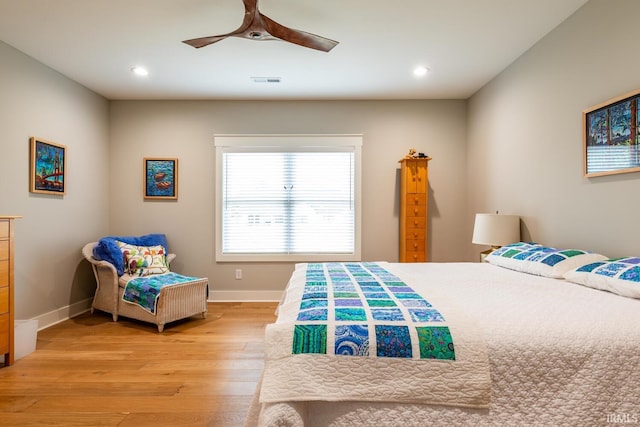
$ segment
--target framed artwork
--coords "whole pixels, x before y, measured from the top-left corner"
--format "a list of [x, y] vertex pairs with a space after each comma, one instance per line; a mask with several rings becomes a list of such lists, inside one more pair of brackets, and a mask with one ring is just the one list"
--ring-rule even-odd
[[60, 195], [64, 195], [66, 190], [66, 146], [34, 137], [30, 137], [30, 192], [37, 193]]
[[583, 111], [583, 133], [584, 173], [585, 177], [591, 177], [640, 171], [640, 112], [639, 108], [640, 90], [635, 91], [612, 99]]
[[178, 158], [143, 158], [143, 195], [144, 199], [153, 199], [176, 200], [178, 197]]

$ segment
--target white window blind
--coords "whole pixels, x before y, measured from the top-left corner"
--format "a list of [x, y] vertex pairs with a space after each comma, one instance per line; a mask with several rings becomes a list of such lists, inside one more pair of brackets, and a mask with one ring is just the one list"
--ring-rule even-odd
[[[330, 144], [335, 137], [322, 137], [322, 144], [308, 136], [271, 136], [267, 137], [243, 137], [244, 144], [235, 143], [227, 146], [218, 146], [219, 180], [219, 198], [217, 260], [350, 260], [359, 259], [359, 178], [357, 172], [359, 146], [344, 144], [344, 139], [339, 139], [342, 144]], [[260, 144], [262, 138], [267, 138], [268, 144]], [[255, 138], [253, 146], [246, 144]]]

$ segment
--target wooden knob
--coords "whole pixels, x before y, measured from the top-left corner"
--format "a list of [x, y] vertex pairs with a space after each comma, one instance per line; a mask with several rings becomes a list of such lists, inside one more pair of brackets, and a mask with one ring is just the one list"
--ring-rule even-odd
[[418, 246], [417, 243], [414, 243], [413, 247], [414, 245], [414, 249], [417, 249]]

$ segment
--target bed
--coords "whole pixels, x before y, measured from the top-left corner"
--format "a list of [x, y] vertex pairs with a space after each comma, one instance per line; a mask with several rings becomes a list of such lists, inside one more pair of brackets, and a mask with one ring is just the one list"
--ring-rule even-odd
[[[582, 273], [591, 273], [596, 267], [612, 269], [613, 262], [594, 255], [561, 271], [535, 271], [528, 265], [520, 271], [489, 263], [357, 263], [297, 264], [278, 308], [276, 323], [267, 326], [265, 334], [265, 367], [244, 426], [340, 426], [363, 425], [389, 426], [458, 425], [599, 425], [640, 422], [640, 300], [604, 290], [603, 281], [574, 283], [562, 278], [570, 271], [589, 265]], [[331, 320], [340, 305], [329, 271], [344, 268], [354, 281], [349, 265], [371, 272], [381, 282], [390, 281], [393, 288], [401, 282], [425, 300], [445, 321], [439, 323], [437, 318], [420, 318], [420, 325], [446, 325], [452, 334], [456, 357], [447, 359], [446, 350], [423, 358], [414, 339], [414, 353], [396, 358], [376, 355], [376, 344], [371, 342], [368, 356], [332, 354], [338, 340], [330, 338], [338, 328]], [[318, 269], [324, 270], [328, 284], [329, 342], [322, 351], [297, 352], [295, 343], [298, 326], [324, 324], [303, 315], [305, 295], [311, 285], [322, 284]], [[474, 369], [450, 370], [451, 365], [470, 362]], [[635, 266], [628, 267], [638, 275], [640, 259], [634, 258]], [[377, 329], [369, 336], [373, 342]]]

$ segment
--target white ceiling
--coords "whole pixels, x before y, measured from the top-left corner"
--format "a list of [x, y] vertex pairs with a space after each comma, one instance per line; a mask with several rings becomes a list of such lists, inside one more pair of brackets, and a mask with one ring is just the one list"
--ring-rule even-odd
[[[587, 0], [261, 0], [257, 6], [263, 14], [283, 25], [339, 41], [339, 45], [327, 53], [280, 41], [256, 41], [232, 37], [198, 50], [180, 42], [187, 39], [228, 33], [239, 27], [244, 15], [243, 0], [0, 0], [0, 40], [10, 45], [109, 99], [466, 99], [584, 4]], [[431, 69], [423, 79], [413, 77], [412, 70], [419, 63]], [[135, 64], [147, 67], [150, 74], [145, 78], [134, 76], [130, 70]], [[281, 83], [254, 83], [250, 77], [281, 77]]]

